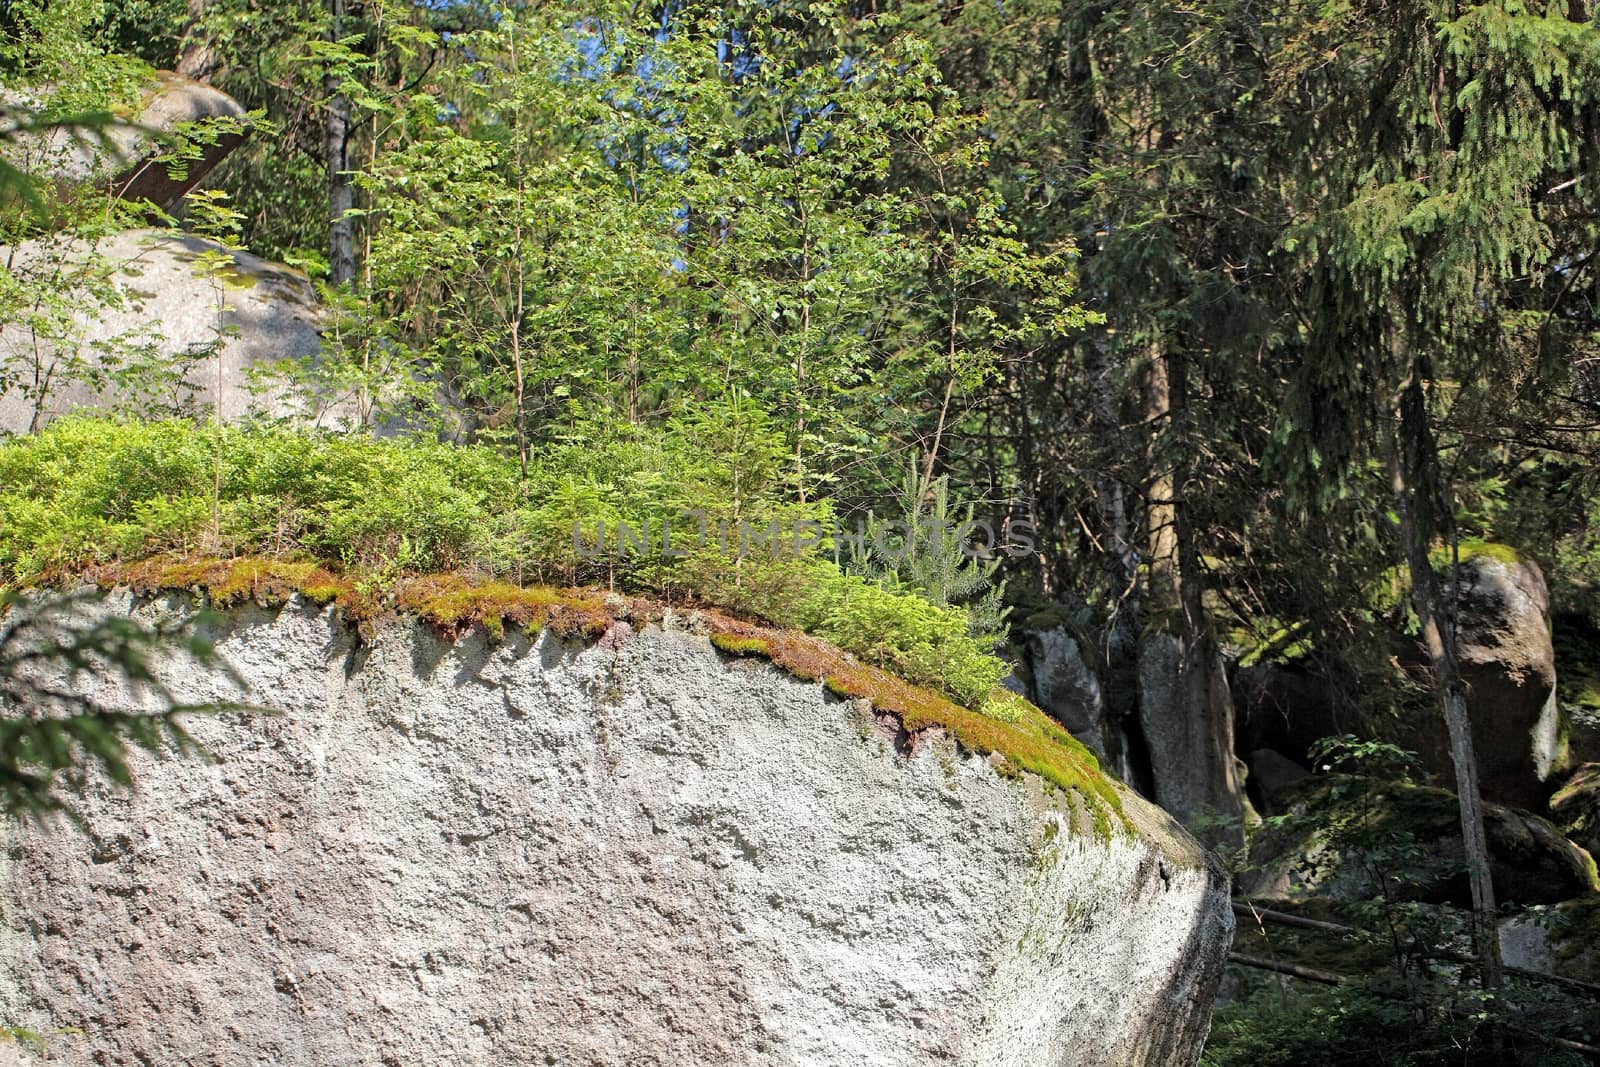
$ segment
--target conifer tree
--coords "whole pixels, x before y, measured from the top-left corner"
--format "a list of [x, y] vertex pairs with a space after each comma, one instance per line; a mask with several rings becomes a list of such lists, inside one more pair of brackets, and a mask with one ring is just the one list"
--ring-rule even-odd
[[[1442, 582], [1429, 555], [1438, 541], [1453, 545], [1453, 495], [1439, 456], [1438, 412], [1457, 393], [1497, 393], [1504, 407], [1514, 407], [1518, 382], [1559, 377], [1585, 327], [1571, 321], [1569, 307], [1595, 291], [1576, 277], [1595, 245], [1596, 104], [1600, 102], [1600, 37], [1582, 3], [1345, 0], [1331, 5], [1292, 5], [1271, 78], [1279, 113], [1289, 120], [1281, 158], [1294, 179], [1296, 219], [1281, 242], [1294, 259], [1296, 304], [1304, 324], [1304, 355], [1292, 369], [1290, 400], [1277, 430], [1283, 469], [1314, 504], [1329, 505], [1347, 493], [1364, 457], [1378, 458], [1388, 470], [1396, 529], [1439, 702], [1450, 735], [1485, 986], [1498, 985], [1501, 971], [1475, 758], [1455, 642], [1455, 573]], [[1548, 320], [1543, 338], [1519, 327], [1530, 314]]]

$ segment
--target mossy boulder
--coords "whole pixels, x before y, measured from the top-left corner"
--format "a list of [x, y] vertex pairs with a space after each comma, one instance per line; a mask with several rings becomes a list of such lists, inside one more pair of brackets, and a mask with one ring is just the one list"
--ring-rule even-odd
[[[964, 742], [962, 719], [941, 726], [829, 692], [838, 661], [766, 635], [711, 625], [679, 612], [613, 624], [599, 640], [544, 609], [622, 610], [602, 595], [555, 604], [486, 589], [470, 612], [506, 611], [551, 624], [447, 632], [417, 619], [388, 621], [362, 635], [333, 605], [236, 603], [206, 625], [256, 701], [280, 713], [195, 716], [187, 724], [214, 761], [136, 758], [137, 791], [90, 783], [83, 832], [11, 826], [0, 920], [0, 1020], [53, 1035], [49, 1063], [420, 1063], [714, 1065], [1094, 1064], [1109, 1067], [1178, 1067], [1198, 1063], [1233, 927], [1226, 879], [1170, 817], [1087, 766], [1081, 775], [1118, 796], [1122, 816], [1109, 823], [1086, 816], [1083, 794]], [[220, 675], [164, 659], [157, 672], [182, 702], [239, 695]], [[191, 599], [117, 597], [109, 609], [172, 622]], [[811, 682], [792, 673], [804, 661], [819, 667]]]
[[1586, 763], [1579, 767], [1550, 801], [1550, 808], [1554, 821], [1575, 842], [1592, 852], [1600, 852], [1600, 763]]
[[[1240, 891], [1253, 897], [1291, 899], [1314, 895], [1346, 900], [1370, 899], [1386, 894], [1392, 899], [1470, 906], [1456, 795], [1440, 788], [1345, 775], [1323, 775], [1294, 786], [1287, 803], [1288, 815], [1269, 821], [1250, 843], [1250, 868], [1239, 880]], [[1551, 904], [1600, 890], [1592, 857], [1542, 817], [1496, 804], [1484, 805], [1492, 875], [1499, 902], [1526, 905]]]

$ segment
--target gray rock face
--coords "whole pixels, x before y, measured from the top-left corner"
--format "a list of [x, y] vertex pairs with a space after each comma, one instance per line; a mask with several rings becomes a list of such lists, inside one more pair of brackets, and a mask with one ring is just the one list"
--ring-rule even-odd
[[[226, 132], [213, 143], [199, 146], [197, 158], [187, 160], [180, 173], [175, 173], [165, 164], [156, 162], [156, 157], [169, 149], [158, 138], [178, 132], [184, 125], [215, 118], [244, 119], [245, 111], [234, 99], [211, 87], [168, 72], [159, 72], [127, 119], [96, 130], [66, 128], [12, 140], [7, 149], [8, 158], [27, 173], [51, 177], [62, 186], [92, 184], [129, 200], [147, 200], [169, 210], [243, 139], [241, 132]], [[5, 104], [38, 105], [26, 93], [9, 93], [4, 100]]]
[[1226, 674], [1210, 648], [1186, 647], [1179, 636], [1154, 632], [1141, 639], [1138, 656], [1139, 717], [1148, 750], [1156, 802], [1182, 820], [1185, 825], [1213, 839], [1235, 844], [1243, 842], [1244, 813], [1241, 806], [1240, 763], [1234, 751], [1231, 699]]
[[1031, 700], [1059, 722], [1092, 751], [1103, 767], [1145, 796], [1152, 795], [1142, 738], [1129, 735], [1129, 711], [1115, 707], [1115, 679], [1103, 678], [1084, 642], [1095, 638], [1078, 636], [1078, 631], [1058, 622], [1023, 630], [1018, 668], [1003, 684]]
[[[1568, 761], [1563, 740], [1565, 713], [1557, 698], [1555, 653], [1552, 641], [1548, 589], [1536, 563], [1506, 561], [1481, 554], [1463, 560], [1459, 594], [1459, 650], [1483, 793], [1487, 799], [1536, 811], [1543, 810], [1555, 778]], [[1342, 710], [1332, 688], [1342, 681], [1320, 678], [1296, 666], [1258, 663], [1234, 672], [1240, 751], [1272, 749], [1308, 767], [1307, 750], [1320, 738], [1349, 733], [1371, 736], [1415, 750], [1434, 783], [1454, 787], [1448, 735], [1440, 714], [1430, 701], [1414, 720], [1361, 722], [1353, 712]], [[1419, 674], [1424, 673], [1415, 639], [1393, 635], [1400, 658]]]
[[1498, 927], [1503, 959], [1507, 965], [1600, 985], [1600, 893], [1564, 902], [1541, 914], [1515, 916], [1502, 920]]
[[[1009, 778], [937, 735], [900, 749], [869, 712], [758, 663], [720, 660], [703, 638], [657, 628], [589, 647], [556, 639], [444, 642], [417, 626], [393, 624], [365, 645], [326, 611], [234, 611], [218, 646], [278, 717], [239, 715], [191, 720], [217, 762], [140, 760], [135, 793], [95, 789], [84, 803], [90, 830], [12, 831], [0, 949], [0, 1018], [47, 1032], [77, 1026], [50, 1045], [51, 1064], [768, 1064], [1179, 1065], [1197, 1062], [1233, 925], [1225, 885], [1171, 820], [1129, 793], [1122, 803], [1138, 834], [1096, 834], [1029, 776]], [[181, 699], [229, 695], [222, 680], [175, 663], [167, 670]], [[179, 610], [160, 600], [139, 611]]]
[[89, 244], [59, 236], [30, 241], [14, 249], [12, 273], [42, 286], [56, 286], [73, 296], [59, 314], [14, 320], [0, 327], [0, 430], [22, 434], [78, 407], [124, 409], [146, 414], [211, 412], [219, 389], [217, 352], [221, 362], [221, 404], [224, 417], [237, 418], [254, 409], [312, 419], [336, 420], [343, 409], [335, 403], [312, 409], [274, 389], [259, 395], [251, 386], [251, 371], [277, 362], [314, 357], [321, 348], [320, 319], [314, 291], [303, 274], [244, 253], [230, 253], [222, 270], [206, 274], [198, 257], [219, 247], [197, 238], [174, 237], [157, 231], [128, 231]]

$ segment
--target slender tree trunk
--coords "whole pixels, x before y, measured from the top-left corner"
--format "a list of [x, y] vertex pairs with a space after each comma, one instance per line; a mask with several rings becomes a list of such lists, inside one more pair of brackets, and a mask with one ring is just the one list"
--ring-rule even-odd
[[187, 0], [187, 17], [180, 42], [174, 69], [178, 75], [208, 84], [220, 70], [221, 64], [220, 57], [216, 54], [214, 41], [207, 25], [207, 13], [214, 0]]
[[1179, 504], [1174, 462], [1159, 445], [1163, 437], [1170, 433], [1174, 415], [1168, 354], [1160, 348], [1153, 348], [1148, 356], [1143, 385], [1143, 412], [1151, 436], [1147, 456], [1149, 474], [1146, 513], [1146, 532], [1148, 560], [1147, 602], [1152, 615], [1175, 615], [1180, 609], [1179, 580], [1178, 521]]
[[1150, 754], [1155, 799], [1209, 843], [1241, 843], [1243, 822], [1242, 793], [1233, 748], [1233, 706], [1221, 653], [1204, 610], [1198, 570], [1199, 559], [1188, 527], [1182, 492], [1186, 467], [1180, 442], [1173, 442], [1174, 424], [1185, 399], [1181, 357], [1157, 345], [1149, 352], [1145, 368], [1144, 411], [1151, 434], [1146, 509], [1147, 541], [1145, 610], [1138, 655], [1139, 715]]
[[1475, 950], [1481, 962], [1483, 986], [1490, 991], [1501, 986], [1503, 970], [1498, 941], [1497, 910], [1488, 857], [1482, 800], [1471, 727], [1457, 653], [1454, 602], [1455, 587], [1454, 560], [1449, 595], [1444, 591], [1429, 554], [1440, 521], [1435, 502], [1439, 500], [1437, 458], [1422, 386], [1412, 362], [1411, 371], [1391, 405], [1392, 430], [1384, 437], [1401, 540], [1412, 585], [1412, 601], [1433, 675], [1436, 692], [1448, 731], [1474, 917]]
[[[1096, 475], [1097, 504], [1103, 541], [1100, 546], [1108, 584], [1108, 598], [1118, 619], [1125, 613], [1131, 618], [1138, 614], [1138, 590], [1135, 582], [1138, 558], [1132, 542], [1126, 490], [1122, 480], [1109, 470], [1113, 463], [1102, 463]], [[1087, 368], [1090, 378], [1091, 404], [1090, 420], [1095, 440], [1109, 444], [1109, 450], [1120, 449], [1121, 417], [1116, 363], [1109, 343], [1097, 338], [1089, 342]]]
[[[348, 153], [351, 134], [351, 105], [349, 99], [341, 90], [340, 78], [330, 74], [325, 80], [324, 155], [327, 175], [329, 232], [328, 241], [329, 281], [332, 286], [346, 285], [355, 278], [354, 227], [349, 212], [355, 207], [355, 191], [349, 171]], [[342, 35], [346, 0], [329, 0], [330, 40], [337, 40]]]
[[948, 376], [946, 381], [931, 443], [925, 452], [921, 474], [917, 483], [916, 503], [919, 508], [927, 501], [933, 484], [939, 452], [946, 427], [956, 381], [956, 362], [959, 344], [959, 296], [953, 267], [949, 293], [949, 305], [946, 327], [946, 355]]
[[1096, 591], [1095, 600], [1107, 606], [1105, 633], [1094, 653], [1115, 743], [1107, 746], [1116, 773], [1142, 792], [1149, 793], [1154, 789], [1144, 772], [1144, 763], [1132, 759], [1138, 708], [1137, 664], [1143, 588], [1140, 581], [1139, 554], [1134, 543], [1129, 488], [1117, 469], [1126, 444], [1121, 397], [1121, 362], [1108, 338], [1096, 336], [1087, 341], [1086, 362], [1091, 400], [1089, 421], [1092, 439], [1103, 451], [1095, 477], [1097, 530], [1089, 534], [1100, 559], [1103, 587]]

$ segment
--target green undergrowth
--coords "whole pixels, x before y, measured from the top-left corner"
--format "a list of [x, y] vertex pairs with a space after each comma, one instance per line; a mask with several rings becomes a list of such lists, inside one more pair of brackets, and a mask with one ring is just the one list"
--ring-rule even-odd
[[497, 635], [509, 626], [595, 637], [619, 619], [656, 616], [669, 604], [712, 611], [714, 641], [725, 654], [764, 656], [787, 671], [900, 716], [908, 731], [942, 728], [973, 751], [996, 754], [1001, 770], [1029, 771], [1086, 799], [1098, 822], [1116, 819], [1121, 800], [1087, 749], [1035, 708], [998, 686], [1007, 666], [968, 632], [967, 614], [847, 573], [820, 550], [728, 556], [714, 543], [674, 559], [651, 554], [586, 558], [573, 547], [572, 529], [626, 521], [638, 526], [714, 498], [682, 495], [688, 482], [670, 452], [625, 454], [619, 469], [580, 482], [569, 454], [532, 464], [527, 481], [519, 482], [517, 465], [492, 449], [350, 435], [313, 435], [268, 427], [210, 428], [183, 421], [129, 422], [78, 418], [59, 421], [40, 434], [0, 445], [0, 584], [28, 586], [76, 576], [143, 589], [202, 589], [215, 603], [270, 602], [298, 594], [318, 603], [336, 602], [357, 622], [370, 623], [396, 613], [414, 614], [450, 632], [481, 624]]
[[[0, 581], [24, 585], [52, 572], [156, 556], [222, 558], [253, 556], [323, 567], [381, 598], [404, 576], [463, 572], [516, 585], [603, 585], [621, 592], [693, 600], [825, 637], [864, 660], [940, 690], [964, 705], [983, 705], [1007, 669], [970, 630], [967, 614], [843, 571], [828, 553], [832, 545], [797, 546], [791, 533], [799, 522], [826, 519], [820, 509], [803, 510], [779, 499], [738, 501], [738, 521], [724, 514], [737, 495], [685, 458], [694, 442], [629, 441], [614, 448], [552, 449], [520, 481], [517, 464], [491, 448], [301, 433], [267, 427], [213, 429], [182, 421], [141, 423], [75, 418], [0, 445]], [[622, 524], [650, 535], [647, 547], [595, 553], [601, 532], [615, 545]], [[712, 534], [697, 544], [693, 518], [663, 532], [662, 525], [697, 507]], [[659, 552], [665, 539], [680, 556]]]

